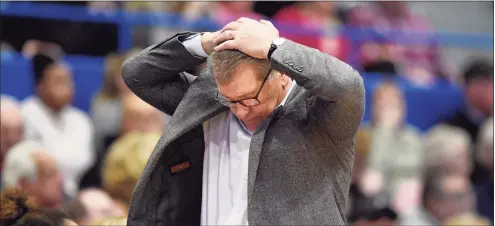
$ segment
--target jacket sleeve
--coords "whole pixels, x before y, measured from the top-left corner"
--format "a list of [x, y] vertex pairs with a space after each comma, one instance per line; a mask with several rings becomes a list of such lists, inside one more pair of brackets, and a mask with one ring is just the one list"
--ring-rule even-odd
[[286, 74], [292, 78], [310, 93], [316, 96], [316, 99], [310, 110], [310, 114], [314, 116], [318, 125], [333, 139], [334, 143], [343, 140], [347, 141], [355, 135], [363, 117], [365, 104], [364, 101], [364, 85], [360, 74], [349, 65], [341, 61], [336, 58], [312, 48], [299, 44], [287, 39], [273, 54], [271, 58], [271, 67], [276, 70]]
[[198, 65], [206, 61], [206, 58], [195, 56], [189, 52], [182, 42], [196, 34], [191, 32], [179, 33], [172, 37], [162, 42], [149, 47], [145, 49], [135, 56], [126, 60], [122, 67], [122, 76], [125, 83], [130, 89], [134, 93], [143, 100], [169, 115], [172, 115], [186, 92], [189, 86], [185, 71], [194, 68]]

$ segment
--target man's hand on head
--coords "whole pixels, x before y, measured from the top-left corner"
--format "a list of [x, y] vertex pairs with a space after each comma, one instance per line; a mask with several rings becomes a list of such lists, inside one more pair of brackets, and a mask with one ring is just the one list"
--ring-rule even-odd
[[249, 56], [260, 59], [267, 59], [268, 52], [273, 41], [274, 40], [279, 37], [279, 32], [270, 21], [262, 20], [258, 21], [247, 18], [241, 18], [236, 21], [228, 23], [221, 31], [221, 34], [216, 37], [213, 41], [216, 46], [213, 50], [218, 51], [229, 49], [234, 49], [240, 51]]
[[215, 46], [213, 41], [220, 33], [221, 35], [221, 30], [214, 32], [204, 32], [201, 36], [201, 44], [203, 48], [203, 49], [207, 55], [211, 55], [210, 54], [213, 50], [214, 46]]

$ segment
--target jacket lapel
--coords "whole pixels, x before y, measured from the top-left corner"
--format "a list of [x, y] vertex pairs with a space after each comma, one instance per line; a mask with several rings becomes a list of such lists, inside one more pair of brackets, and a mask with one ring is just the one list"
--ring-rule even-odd
[[256, 130], [253, 135], [251, 139], [249, 158], [248, 175], [248, 200], [251, 200], [251, 196], [253, 192], [257, 174], [258, 170], [258, 167], [265, 137], [268, 128], [272, 120], [287, 112], [290, 107], [290, 105], [294, 104], [293, 101], [298, 94], [300, 94], [301, 88], [296, 84], [293, 90], [290, 94], [286, 102], [283, 107], [279, 107], [266, 119], [263, 122]]
[[213, 78], [209, 76], [204, 75], [197, 78], [186, 93], [182, 101], [181, 101], [169, 123], [168, 127], [169, 139], [171, 140], [175, 140], [186, 132], [192, 129], [220, 112], [228, 110], [228, 108], [222, 105], [215, 100], [215, 96], [217, 91]]
[[[169, 144], [187, 132], [196, 127], [221, 112], [229, 109], [222, 105], [215, 100], [216, 91], [217, 91], [213, 77], [205, 73], [197, 78], [189, 88], [170, 120], [168, 126], [165, 137], [163, 135], [159, 142], [161, 144], [165, 144], [163, 147]], [[164, 153], [166, 158], [174, 153]]]

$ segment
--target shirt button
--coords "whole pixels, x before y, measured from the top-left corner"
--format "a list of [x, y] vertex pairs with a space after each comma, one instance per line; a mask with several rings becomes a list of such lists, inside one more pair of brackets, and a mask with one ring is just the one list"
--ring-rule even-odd
[[246, 181], [248, 180], [248, 176], [244, 176], [243, 178], [245, 182]]

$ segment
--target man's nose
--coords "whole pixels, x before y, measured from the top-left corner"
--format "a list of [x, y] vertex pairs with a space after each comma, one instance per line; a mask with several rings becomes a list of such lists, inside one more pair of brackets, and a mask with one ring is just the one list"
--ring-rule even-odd
[[243, 119], [247, 116], [249, 112], [249, 108], [240, 104], [237, 103], [235, 107], [233, 108], [232, 109], [237, 117], [242, 120]]

